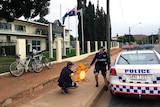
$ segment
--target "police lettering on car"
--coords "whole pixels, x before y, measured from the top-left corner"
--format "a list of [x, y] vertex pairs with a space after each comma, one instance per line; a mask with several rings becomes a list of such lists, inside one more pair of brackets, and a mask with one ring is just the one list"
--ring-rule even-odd
[[149, 74], [150, 72], [150, 70], [148, 69], [125, 69], [125, 73], [130, 74]]

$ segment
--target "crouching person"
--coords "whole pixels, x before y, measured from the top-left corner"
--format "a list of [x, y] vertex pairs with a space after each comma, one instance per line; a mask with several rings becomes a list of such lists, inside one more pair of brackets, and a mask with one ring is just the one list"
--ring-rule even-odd
[[59, 77], [58, 81], [58, 85], [61, 87], [63, 95], [64, 94], [68, 94], [68, 88], [72, 88], [73, 89], [78, 87], [78, 83], [77, 83], [73, 81], [72, 81], [71, 77], [71, 73], [72, 73], [74, 72], [70, 69], [72, 68], [74, 64], [72, 62], [68, 62], [66, 67], [63, 68]]

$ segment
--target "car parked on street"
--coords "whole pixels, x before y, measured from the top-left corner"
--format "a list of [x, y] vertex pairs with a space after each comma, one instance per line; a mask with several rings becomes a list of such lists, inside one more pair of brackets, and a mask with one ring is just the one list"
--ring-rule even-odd
[[160, 55], [157, 51], [153, 49], [148, 49], [150, 50], [138, 50], [122, 51], [117, 57], [113, 65], [110, 70], [110, 90], [113, 95], [123, 94], [124, 95], [138, 95], [139, 98], [141, 98], [141, 96], [160, 96]]

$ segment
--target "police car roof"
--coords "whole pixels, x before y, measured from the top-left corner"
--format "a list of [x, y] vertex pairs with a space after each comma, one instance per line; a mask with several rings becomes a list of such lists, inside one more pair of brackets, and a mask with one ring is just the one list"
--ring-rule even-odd
[[133, 50], [151, 50], [155, 47], [154, 46], [153, 44], [143, 44], [141, 45], [130, 45], [122, 46], [122, 49], [124, 49], [128, 51]]
[[134, 50], [126, 51], [122, 51], [121, 54], [128, 54], [141, 53], [154, 53], [155, 50], [151, 49], [153, 50]]

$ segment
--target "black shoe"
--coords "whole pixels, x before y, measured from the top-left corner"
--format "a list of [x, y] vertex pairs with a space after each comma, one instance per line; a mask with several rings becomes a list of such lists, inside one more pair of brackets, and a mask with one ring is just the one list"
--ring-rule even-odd
[[61, 90], [64, 95], [67, 94], [63, 88], [62, 90]]
[[110, 83], [108, 80], [106, 85], [108, 86]]
[[96, 86], [97, 88], [99, 85], [97, 81]]
[[66, 94], [70, 94], [69, 93], [67, 89], [64, 90]]
[[60, 89], [62, 90], [62, 92], [64, 95], [69, 93], [67, 89], [65, 88]]
[[108, 86], [105, 86], [105, 90], [108, 91]]

